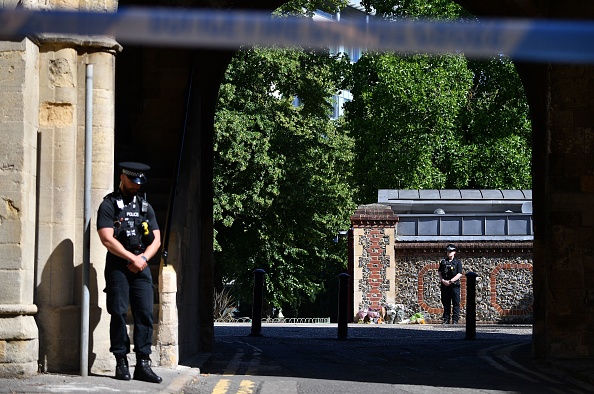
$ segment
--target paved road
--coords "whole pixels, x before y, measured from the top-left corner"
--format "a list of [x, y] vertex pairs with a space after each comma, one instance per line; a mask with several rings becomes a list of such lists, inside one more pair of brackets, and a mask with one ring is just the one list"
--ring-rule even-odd
[[476, 340], [465, 340], [465, 326], [415, 325], [349, 325], [347, 340], [337, 340], [337, 325], [315, 325], [263, 324], [261, 337], [249, 336], [251, 325], [219, 325], [215, 327], [216, 349], [209, 361], [201, 367], [200, 375], [186, 385], [182, 392], [189, 394], [206, 393], [220, 394], [235, 393], [285, 394], [318, 393], [513, 393], [594, 393], [594, 387], [573, 379], [559, 371], [534, 362], [530, 357], [531, 328], [524, 326], [478, 326]]

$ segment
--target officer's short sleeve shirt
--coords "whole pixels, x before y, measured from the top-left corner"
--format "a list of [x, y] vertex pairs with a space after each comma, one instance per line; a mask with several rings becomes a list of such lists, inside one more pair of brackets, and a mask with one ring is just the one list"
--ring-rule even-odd
[[98, 211], [97, 220], [96, 227], [97, 225], [97, 230], [104, 228], [114, 228], [114, 221], [116, 220], [115, 215], [115, 209], [114, 205], [110, 199], [106, 197], [102, 202], [99, 207]]

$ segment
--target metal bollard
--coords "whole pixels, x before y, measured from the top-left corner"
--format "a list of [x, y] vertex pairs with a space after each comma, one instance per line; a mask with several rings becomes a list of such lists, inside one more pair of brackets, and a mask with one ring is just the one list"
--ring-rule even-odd
[[262, 336], [261, 329], [262, 324], [263, 294], [264, 279], [265, 271], [262, 269], [257, 269], [253, 271], [254, 275], [254, 288], [253, 295], [252, 318], [252, 324], [251, 329], [250, 336]]
[[467, 281], [466, 304], [466, 333], [465, 340], [472, 340], [476, 339], [476, 279], [478, 275], [473, 272], [468, 272], [466, 275]]
[[338, 308], [338, 339], [345, 339], [348, 335], [348, 291], [349, 283], [348, 279], [351, 277], [346, 273], [342, 273], [338, 275], [339, 281]]

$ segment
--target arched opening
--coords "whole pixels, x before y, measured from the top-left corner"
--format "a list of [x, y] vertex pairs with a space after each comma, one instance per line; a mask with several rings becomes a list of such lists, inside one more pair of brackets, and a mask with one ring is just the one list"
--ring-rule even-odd
[[[175, 248], [169, 258], [177, 273], [177, 303], [179, 310], [179, 339], [181, 360], [209, 347], [211, 332], [207, 309], [211, 307], [210, 299], [213, 285], [212, 268], [201, 266], [203, 261], [213, 262], [208, 256], [211, 244], [204, 244], [211, 236], [210, 221], [203, 218], [209, 216], [208, 199], [201, 188], [209, 180], [203, 176], [210, 170], [205, 163], [209, 163], [212, 152], [208, 153], [211, 136], [203, 132], [203, 126], [212, 124], [213, 120], [207, 113], [213, 114], [216, 101], [217, 84], [232, 53], [175, 48], [160, 48], [127, 46], [116, 58], [116, 139], [115, 162], [129, 160], [149, 162], [152, 167], [150, 181], [145, 188], [148, 198], [156, 208], [162, 234], [170, 233], [175, 244], [164, 245]], [[182, 165], [174, 198], [173, 229], [167, 229], [169, 202], [180, 155], [182, 155]], [[152, 266], [155, 287], [158, 288], [159, 266], [156, 260]], [[185, 145], [180, 153], [179, 147], [183, 140]], [[218, 77], [212, 78], [212, 73], [216, 73]]]
[[[152, 177], [165, 179], [175, 165], [175, 141], [179, 142], [185, 119], [184, 110], [187, 98], [187, 86], [183, 86], [182, 79], [187, 84], [190, 75], [195, 76], [192, 117], [188, 123], [193, 131], [185, 145], [185, 164], [194, 163], [196, 167], [183, 165], [179, 196], [183, 201], [177, 213], [195, 221], [187, 227], [179, 216], [176, 222], [177, 229], [192, 229], [193, 235], [178, 233], [183, 238], [177, 238], [178, 246], [189, 241], [192, 245], [189, 250], [179, 249], [181, 253], [212, 264], [209, 248], [201, 248], [212, 240], [211, 216], [206, 203], [209, 191], [199, 189], [208, 178], [210, 155], [207, 150], [212, 137], [199, 131], [211, 128], [218, 82], [230, 57], [231, 52], [172, 50], [166, 50], [172, 62], [160, 69], [158, 58], [164, 53], [158, 49], [125, 48], [117, 59], [118, 76], [124, 85], [118, 85], [116, 129], [119, 141], [128, 147], [116, 150], [116, 159], [129, 156], [128, 148], [142, 147], [146, 141], [152, 141], [152, 133], [156, 133], [153, 146], [144, 146], [141, 157], [133, 158], [139, 160], [147, 155], [159, 158]], [[550, 185], [551, 163], [560, 174], [565, 164], [553, 161], [549, 152], [551, 111], [548, 99], [551, 87], [551, 66], [538, 64], [516, 64], [524, 84], [531, 110], [533, 133], [533, 181], [536, 239], [535, 246], [535, 282], [536, 314], [534, 350], [537, 356], [544, 358], [552, 355], [551, 341], [553, 337], [563, 341], [575, 327], [582, 332], [591, 322], [574, 323], [567, 331], [551, 334], [548, 327], [551, 313], [546, 293], [550, 291], [547, 282], [549, 267], [555, 261], [564, 261], [568, 259], [551, 253], [553, 245], [561, 246], [568, 238], [552, 243], [551, 218], [561, 227], [573, 225], [561, 219], [562, 214], [551, 216]], [[191, 328], [180, 320], [180, 330], [188, 330], [182, 335], [198, 345], [188, 352], [208, 348], [212, 333], [208, 315], [212, 286], [212, 266], [190, 269], [190, 262], [180, 281], [189, 280], [189, 287], [182, 286], [178, 302], [181, 317], [194, 316], [187, 321]], [[119, 101], [131, 96], [129, 104], [136, 102], [136, 109], [148, 109], [136, 99], [132, 83], [127, 83], [140, 78], [147, 89], [140, 94], [162, 96], [153, 103], [177, 103], [164, 127], [171, 132], [166, 140], [156, 126], [160, 122], [138, 121], [131, 104], [122, 114]], [[459, 0], [459, 4], [479, 16], [535, 17], [546, 14], [550, 16], [563, 15], [570, 16], [571, 12], [539, 7], [540, 2], [522, 3], [510, 1], [504, 3], [467, 1]], [[589, 170], [583, 154], [571, 153], [563, 156], [566, 160], [579, 159], [572, 164], [571, 176], [567, 172], [557, 177], [567, 176], [573, 180], [558, 192], [580, 195], [584, 190], [589, 190], [587, 174]], [[591, 68], [554, 66], [554, 76], [560, 84], [565, 74], [586, 83], [592, 73]], [[580, 284], [574, 291], [576, 300], [581, 297], [580, 305], [587, 306], [590, 298], [587, 284]], [[589, 249], [582, 244], [570, 248], [569, 255], [576, 258]], [[586, 98], [585, 94], [558, 92], [558, 99], [575, 100], [579, 97]], [[581, 277], [591, 270], [589, 263], [583, 263], [573, 271]], [[139, 75], [135, 59], [144, 58], [143, 73]], [[580, 347], [580, 355], [591, 353], [588, 346], [581, 344], [571, 348]], [[158, 197], [164, 208], [169, 197], [167, 192]], [[162, 71], [172, 63], [178, 63], [170, 68], [175, 75], [165, 75]], [[171, 181], [164, 180], [158, 192], [171, 187]], [[196, 58], [199, 70], [190, 73], [191, 65]], [[160, 211], [161, 223], [165, 221], [166, 209]], [[576, 212], [574, 217], [584, 218], [587, 212]], [[565, 135], [560, 130], [554, 137], [561, 140]], [[169, 78], [173, 83], [168, 87], [161, 83]], [[195, 300], [199, 291], [204, 291], [199, 302]], [[580, 7], [572, 8], [576, 15], [580, 13]], [[125, 129], [134, 130], [131, 134], [121, 133]], [[557, 205], [552, 211], [563, 212]], [[562, 272], [554, 271], [567, 280]], [[193, 301], [185, 303], [184, 296]], [[585, 313], [586, 309], [582, 308], [577, 313]], [[205, 285], [197, 289], [196, 284]], [[132, 56], [133, 51], [140, 57]], [[126, 50], [130, 55], [126, 60]], [[195, 327], [201, 327], [197, 333]]]

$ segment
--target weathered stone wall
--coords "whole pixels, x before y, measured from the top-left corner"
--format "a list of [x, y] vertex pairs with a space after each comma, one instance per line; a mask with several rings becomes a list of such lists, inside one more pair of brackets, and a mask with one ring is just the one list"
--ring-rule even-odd
[[[594, 252], [594, 217], [592, 208], [594, 204], [594, 143], [594, 99], [591, 93], [594, 86], [594, 67], [590, 65], [550, 65], [541, 79], [536, 80], [547, 92], [540, 108], [534, 110], [548, 115], [535, 126], [534, 140], [543, 145], [534, 161], [534, 182], [536, 194], [534, 198], [535, 228], [535, 292], [536, 296], [533, 347], [536, 358], [594, 358]], [[590, 8], [589, 16], [584, 10], [583, 16], [594, 17], [594, 9]]]
[[[0, 130], [3, 140], [0, 149], [2, 159], [0, 175], [0, 191], [4, 209], [0, 208], [0, 251], [5, 256], [0, 265], [0, 375], [8, 377], [30, 375], [42, 371], [79, 371], [80, 339], [81, 272], [83, 249], [83, 219], [85, 123], [85, 70], [87, 64], [94, 64], [93, 117], [93, 153], [94, 158], [91, 200], [95, 207], [113, 187], [114, 61], [119, 45], [109, 38], [69, 37], [41, 34], [18, 42], [0, 41]], [[109, 333], [108, 320], [104, 318], [102, 272], [105, 250], [96, 237], [91, 236], [90, 365], [105, 371], [108, 363], [101, 363], [109, 357], [109, 368], [113, 368], [109, 347]], [[115, 10], [114, 1], [81, 4], [77, 1], [41, 5], [34, 1], [20, 3], [26, 8]], [[12, 7], [17, 4], [3, 2], [0, 7]]]
[[2, 257], [0, 265], [0, 377], [32, 375], [37, 372], [38, 346], [38, 330], [33, 317], [38, 308], [33, 304], [36, 236], [36, 193], [38, 106], [39, 95], [38, 48], [28, 38], [18, 42], [0, 42], [0, 132], [2, 139], [0, 146], [0, 240], [0, 253]]

